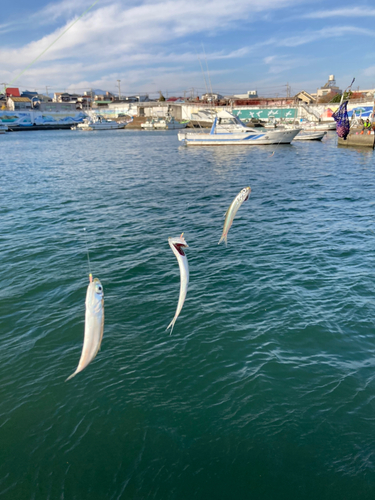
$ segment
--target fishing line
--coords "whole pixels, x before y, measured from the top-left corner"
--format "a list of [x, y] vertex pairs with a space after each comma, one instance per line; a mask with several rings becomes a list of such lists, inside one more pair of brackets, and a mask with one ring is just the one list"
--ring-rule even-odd
[[208, 95], [208, 91], [209, 92], [207, 83], [203, 68], [199, 55], [197, 54], [198, 61], [199, 61], [202, 73], [204, 80], [206, 91]]
[[[94, 7], [94, 5], [100, 0], [95, 0], [95, 2], [87, 9], [72, 23], [44, 50], [17, 76], [8, 84], [8, 87], [11, 85], [24, 73], [48, 50], [75, 24], [90, 10]], [[6, 90], [7, 87], [5, 86], [4, 86]]]
[[87, 236], [86, 228], [83, 228], [84, 233], [85, 237], [86, 248], [87, 252], [88, 263], [89, 271], [89, 276], [91, 276], [92, 278], [91, 267], [89, 253], [88, 241]]
[[270, 156], [269, 154], [268, 157], [273, 157], [280, 144], [281, 140], [280, 138], [280, 140], [277, 144], [275, 149]]
[[211, 103], [213, 99], [213, 94], [211, 81], [210, 74], [209, 72], [207, 59], [203, 43], [202, 42], [202, 47], [205, 59], [207, 71], [208, 80], [210, 85], [211, 95]]

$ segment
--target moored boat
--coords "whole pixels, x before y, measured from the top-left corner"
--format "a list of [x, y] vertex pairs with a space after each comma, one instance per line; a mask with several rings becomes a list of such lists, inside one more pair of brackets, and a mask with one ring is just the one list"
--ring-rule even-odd
[[141, 124], [141, 127], [146, 130], [167, 130], [182, 129], [187, 127], [188, 121], [180, 122], [176, 120], [173, 116], [168, 116], [162, 119], [161, 117], [149, 119], [144, 123]]
[[160, 119], [158, 118], [148, 118], [145, 122], [141, 124], [141, 128], [145, 130], [155, 130], [155, 123]]
[[0, 123], [0, 134], [5, 134], [6, 131], [8, 131], [8, 126], [2, 123]]
[[106, 119], [100, 115], [96, 115], [91, 117], [84, 119], [82, 123], [77, 124], [76, 129], [85, 131], [85, 130], [89, 131], [94, 130], [103, 130], [120, 129], [124, 128], [126, 124]]
[[321, 131], [336, 130], [336, 123], [334, 122], [315, 122], [305, 121], [301, 123], [301, 125], [302, 129], [308, 131]]
[[290, 144], [300, 131], [301, 128], [262, 130], [246, 127], [237, 117], [227, 111], [220, 111], [217, 115], [211, 128], [210, 132], [197, 132], [193, 133], [179, 132], [178, 139], [188, 145], [257, 145], [284, 144]]
[[299, 141], [307, 141], [312, 140], [317, 141], [321, 141], [323, 138], [327, 133], [326, 131], [312, 131], [302, 130], [294, 139], [294, 140]]

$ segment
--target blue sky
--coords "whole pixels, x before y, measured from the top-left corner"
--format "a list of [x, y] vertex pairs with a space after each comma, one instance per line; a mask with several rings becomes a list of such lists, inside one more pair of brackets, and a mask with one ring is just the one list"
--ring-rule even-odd
[[[327, 81], [329, 74], [334, 74], [341, 89], [350, 84], [352, 77], [356, 77], [355, 87], [363, 89], [375, 88], [375, 63], [373, 50], [375, 41], [375, 2], [368, 0], [351, 1], [299, 0], [99, 0], [90, 11], [67, 32], [31, 67], [11, 84], [22, 89], [45, 91], [47, 85], [49, 92], [66, 90], [80, 92], [94, 87], [117, 92], [117, 80], [121, 80], [121, 94], [146, 93], [153, 95], [160, 90], [169, 96], [196, 93], [202, 94], [206, 89], [200, 63], [206, 68], [206, 57], [213, 90], [226, 95], [256, 89], [260, 95], [286, 95], [286, 84], [290, 83], [292, 95], [303, 89], [312, 92]], [[4, 2], [1, 8], [0, 29], [0, 82], [10, 83], [79, 16], [92, 4], [94, 0], [67, 0], [50, 2], [43, 0], [19, 0], [15, 2]]]

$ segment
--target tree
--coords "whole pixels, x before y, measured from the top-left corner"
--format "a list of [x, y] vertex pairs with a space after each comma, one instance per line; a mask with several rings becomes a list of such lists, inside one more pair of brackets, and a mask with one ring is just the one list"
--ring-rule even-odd
[[337, 96], [341, 97], [341, 95], [340, 94], [336, 94], [332, 92], [328, 93], [319, 97], [318, 102], [319, 103], [326, 103], [333, 102], [333, 99]]
[[[342, 94], [336, 94], [332, 100], [329, 102], [335, 103], [339, 103], [341, 100]], [[350, 99], [352, 95], [352, 92], [350, 91], [348, 92], [344, 92], [344, 96], [343, 101]]]

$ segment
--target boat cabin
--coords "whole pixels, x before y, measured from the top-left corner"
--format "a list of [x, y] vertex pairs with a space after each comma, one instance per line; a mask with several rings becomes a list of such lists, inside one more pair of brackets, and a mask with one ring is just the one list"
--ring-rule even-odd
[[220, 111], [217, 115], [212, 126], [211, 130], [211, 134], [226, 133], [243, 132], [248, 131], [247, 127], [243, 124], [239, 118], [233, 115], [227, 111]]

